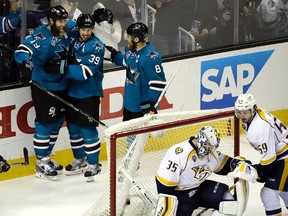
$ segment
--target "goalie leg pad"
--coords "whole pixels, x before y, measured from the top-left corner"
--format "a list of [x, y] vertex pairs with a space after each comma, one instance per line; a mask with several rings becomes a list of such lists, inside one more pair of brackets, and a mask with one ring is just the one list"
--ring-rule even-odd
[[178, 201], [176, 196], [174, 196], [166, 194], [159, 194], [158, 196], [158, 200], [155, 213], [155, 216], [176, 216], [177, 209], [178, 205]]
[[226, 214], [229, 215], [237, 215], [237, 212], [239, 204], [238, 201], [222, 201], [221, 203], [220, 201], [219, 208], [219, 213], [226, 215]]

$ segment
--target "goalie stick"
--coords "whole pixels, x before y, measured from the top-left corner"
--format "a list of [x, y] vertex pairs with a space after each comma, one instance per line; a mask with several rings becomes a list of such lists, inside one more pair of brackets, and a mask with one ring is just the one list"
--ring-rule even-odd
[[97, 120], [90, 115], [86, 112], [85, 112], [81, 109], [72, 104], [64, 99], [55, 94], [49, 90], [42, 86], [36, 82], [32, 80], [29, 82], [35, 86], [48, 94], [54, 98], [58, 100], [64, 104], [68, 106], [76, 111], [80, 113], [86, 117], [94, 121], [107, 128], [109, 127], [104, 123], [98, 120]]
[[126, 175], [125, 176], [137, 189], [145, 199], [146, 200], [155, 207], [156, 207], [156, 204], [149, 196], [141, 187], [136, 181], [132, 179], [126, 171], [126, 170], [122, 168], [121, 170], [122, 174]]
[[24, 162], [20, 162], [8, 164], [12, 167], [13, 166], [15, 166], [29, 165], [29, 160], [28, 151], [26, 147], [24, 147], [23, 150]]

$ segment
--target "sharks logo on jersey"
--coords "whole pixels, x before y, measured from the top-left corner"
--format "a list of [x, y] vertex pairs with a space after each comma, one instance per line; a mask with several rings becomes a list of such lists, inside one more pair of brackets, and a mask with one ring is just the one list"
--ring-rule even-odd
[[194, 178], [199, 179], [197, 180], [201, 181], [205, 179], [209, 176], [211, 175], [212, 171], [209, 166], [205, 165], [200, 165], [196, 167], [193, 167], [192, 169], [195, 173]]
[[35, 34], [34, 38], [37, 40], [39, 39], [40, 40], [46, 40], [46, 37], [41, 33], [43, 32], [38, 32], [40, 33]]
[[131, 69], [130, 68], [129, 66], [126, 70], [126, 82], [132, 84], [136, 84], [137, 82], [137, 80], [140, 75], [140, 73], [135, 70]]
[[63, 60], [67, 59], [68, 47], [67, 49], [64, 45], [60, 44], [59, 47], [60, 45], [61, 49], [62, 50], [56, 51], [56, 53], [59, 57], [59, 59], [63, 59]]
[[158, 57], [158, 53], [151, 51], [149, 53], [149, 57], [152, 59], [154, 59]]
[[95, 49], [99, 52], [102, 48], [102, 46], [98, 43], [95, 44]]

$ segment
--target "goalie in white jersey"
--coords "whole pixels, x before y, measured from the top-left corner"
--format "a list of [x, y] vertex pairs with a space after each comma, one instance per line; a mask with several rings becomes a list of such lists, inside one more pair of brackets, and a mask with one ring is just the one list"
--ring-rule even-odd
[[[196, 136], [170, 147], [163, 159], [157, 172], [156, 179], [157, 189], [159, 196], [155, 215], [166, 215], [188, 216], [192, 215], [193, 211], [199, 207], [219, 209], [219, 204], [223, 201], [228, 201], [232, 203], [235, 199], [232, 194], [228, 191], [228, 185], [207, 179], [213, 172], [222, 175], [226, 175], [240, 165], [245, 169], [248, 180], [255, 182], [257, 177], [253, 173], [254, 168], [249, 165], [248, 163], [237, 158], [233, 158], [218, 151], [217, 151], [220, 141], [220, 135], [217, 129], [210, 126], [206, 126], [199, 131]], [[231, 209], [232, 206], [228, 204], [226, 207]]]
[[242, 120], [242, 126], [245, 132], [247, 138], [252, 147], [261, 154], [260, 164], [252, 165], [256, 168], [259, 177], [257, 181], [265, 183], [264, 186], [261, 190], [261, 199], [265, 207], [266, 215], [282, 215], [280, 200], [280, 196], [282, 199], [288, 209], [288, 137], [287, 128], [281, 121], [265, 110], [257, 107], [253, 95], [249, 94], [240, 94], [235, 103], [235, 116]]

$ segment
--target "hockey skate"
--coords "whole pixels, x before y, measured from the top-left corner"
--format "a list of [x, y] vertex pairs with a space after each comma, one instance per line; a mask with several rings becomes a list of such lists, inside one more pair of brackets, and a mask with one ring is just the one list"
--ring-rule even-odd
[[54, 168], [54, 170], [58, 173], [56, 174], [61, 175], [62, 174], [63, 166], [59, 164], [55, 161], [52, 159], [51, 158], [49, 162], [48, 162], [50, 166]]
[[57, 179], [57, 175], [58, 175], [56, 170], [52, 167], [50, 161], [51, 161], [50, 157], [45, 157], [41, 159], [37, 159], [36, 164], [36, 177], [44, 179], [50, 179], [48, 180], [56, 181]]
[[84, 173], [85, 169], [86, 171], [87, 165], [87, 158], [85, 157], [81, 159], [76, 159], [69, 164], [65, 167], [67, 177], [68, 176], [75, 175]]
[[94, 176], [101, 172], [101, 167], [103, 166], [99, 163], [94, 165], [89, 164], [87, 169], [85, 173], [84, 172], [84, 177], [88, 178], [85, 180], [88, 182], [93, 182], [94, 180]]

